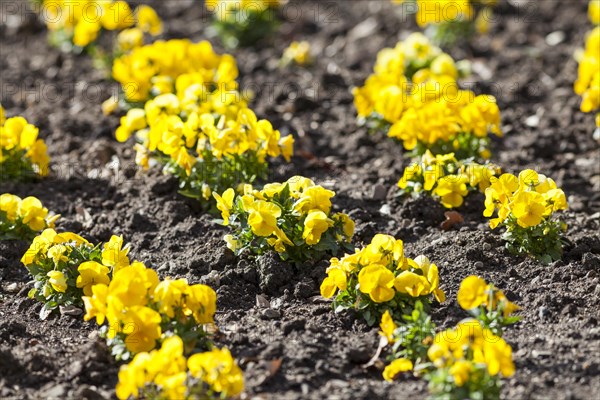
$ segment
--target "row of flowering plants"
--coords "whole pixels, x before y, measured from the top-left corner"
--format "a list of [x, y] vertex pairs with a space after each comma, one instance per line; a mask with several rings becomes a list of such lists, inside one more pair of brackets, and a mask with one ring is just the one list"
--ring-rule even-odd
[[34, 279], [34, 288], [29, 292], [29, 296], [44, 303], [40, 316], [44, 319], [54, 310], [61, 306], [68, 306], [83, 307], [82, 295], [91, 295], [92, 286], [99, 283], [110, 283], [110, 276], [124, 266], [129, 265], [128, 252], [128, 247], [123, 247], [123, 241], [121, 237], [113, 236], [110, 241], [101, 245], [94, 245], [79, 235], [71, 232], [57, 233], [53, 228], [48, 228], [35, 237], [21, 260]]
[[[368, 77], [364, 86], [353, 89], [354, 101], [360, 121], [372, 129], [387, 131], [387, 135], [401, 141], [414, 157], [412, 163], [406, 167], [398, 184], [401, 193], [419, 196], [425, 194], [434, 197], [446, 208], [457, 208], [463, 205], [465, 197], [474, 192], [485, 193], [485, 199], [483, 215], [490, 218], [497, 210], [498, 216], [490, 221], [490, 228], [505, 227], [504, 238], [510, 251], [519, 254], [529, 254], [546, 263], [560, 259], [562, 252], [562, 236], [567, 226], [554, 216], [556, 212], [567, 209], [566, 196], [553, 180], [531, 170], [522, 171], [518, 180], [513, 174], [503, 174], [500, 167], [490, 162], [490, 134], [501, 135], [499, 109], [493, 97], [485, 95], [476, 96], [473, 92], [460, 89], [459, 79], [466, 69], [421, 34], [416, 32], [394, 47], [379, 51], [373, 74]], [[590, 55], [585, 57], [580, 65], [580, 76], [575, 88], [583, 94], [586, 108], [596, 107], [595, 78], [592, 67], [598, 62]], [[596, 12], [594, 6], [590, 5], [592, 20]], [[419, 2], [419, 10], [427, 6], [426, 2]], [[588, 41], [593, 42], [595, 37], [593, 32]], [[463, 2], [464, 7], [471, 7], [468, 2]]]
[[405, 149], [420, 157], [428, 150], [434, 155], [453, 153], [460, 160], [472, 159], [483, 160], [490, 158], [490, 133], [501, 137], [500, 122], [500, 113], [494, 97], [489, 95], [476, 95], [473, 91], [461, 89], [457, 79], [469, 69], [466, 63], [455, 61], [420, 33], [413, 33], [394, 48], [386, 48], [379, 52], [373, 74], [369, 76], [364, 85], [353, 90], [355, 104], [360, 122], [366, 123], [369, 127], [386, 132], [388, 136], [401, 142]]
[[257, 118], [253, 111], [247, 107], [247, 100], [238, 91], [237, 77], [238, 71], [235, 59], [228, 54], [220, 55], [215, 53], [208, 42], [192, 43], [187, 40], [171, 40], [166, 42], [160, 41], [138, 48], [114, 61], [113, 76], [122, 85], [124, 99], [129, 109], [116, 132], [117, 141], [125, 141], [133, 135], [136, 141], [136, 162], [146, 169], [155, 164], [161, 164], [165, 172], [173, 174], [179, 178], [181, 194], [202, 200], [207, 205], [213, 191], [219, 193], [243, 183], [249, 184], [268, 178], [269, 160], [282, 157], [289, 162], [293, 154], [293, 135], [283, 136], [269, 121]]
[[95, 245], [73, 232], [58, 232], [48, 228], [35, 238], [21, 260], [34, 279], [34, 288], [29, 292], [29, 296], [44, 303], [40, 316], [44, 320], [55, 308], [72, 306], [85, 309], [84, 321], [95, 319], [99, 327], [100, 336], [106, 339], [116, 361], [127, 362], [120, 369], [116, 394], [119, 399], [140, 398], [220, 398], [236, 396], [243, 391], [243, 374], [228, 350], [215, 348], [211, 340], [215, 328], [216, 294], [211, 287], [201, 284], [189, 285], [186, 279], [160, 279], [155, 271], [139, 261], [130, 262], [128, 245], [124, 246], [122, 237], [113, 235], [109, 242]]

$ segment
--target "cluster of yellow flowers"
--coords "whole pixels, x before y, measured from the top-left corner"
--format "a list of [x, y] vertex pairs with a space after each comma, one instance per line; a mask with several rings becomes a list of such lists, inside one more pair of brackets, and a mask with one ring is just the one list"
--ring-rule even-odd
[[228, 54], [219, 55], [215, 53], [210, 43], [206, 41], [194, 43], [187, 39], [173, 39], [166, 41], [160, 40], [148, 45], [138, 47], [114, 60], [112, 73], [114, 79], [120, 83], [126, 100], [133, 103], [142, 103], [159, 94], [174, 93], [183, 101], [188, 89], [191, 93], [187, 94], [187, 107], [194, 107], [193, 102], [205, 102], [204, 96], [216, 90], [218, 94], [236, 97], [234, 92], [237, 86], [238, 69], [234, 58]]
[[460, 40], [469, 38], [476, 32], [483, 34], [489, 32], [489, 23], [492, 18], [492, 9], [497, 0], [391, 0], [397, 4], [409, 4], [405, 10], [416, 13], [416, 21], [419, 26], [427, 29], [438, 43], [451, 45]]
[[228, 247], [237, 254], [247, 249], [256, 254], [260, 254], [274, 249], [282, 259], [297, 262], [320, 259], [324, 256], [338, 253], [340, 249], [347, 248], [354, 232], [354, 222], [345, 213], [333, 213], [331, 199], [336, 193], [316, 184], [308, 178], [295, 176], [282, 183], [271, 183], [264, 186], [262, 190], [254, 190], [251, 185], [244, 185], [241, 189], [242, 194], [236, 197], [234, 189], [229, 188], [221, 195], [213, 194], [223, 218], [223, 224], [232, 226], [234, 233], [225, 237]]
[[457, 295], [457, 300], [460, 306], [465, 310], [471, 310], [482, 306], [491, 311], [503, 307], [504, 316], [508, 316], [520, 308], [512, 302], [508, 301], [502, 291], [495, 288], [494, 285], [489, 284], [481, 278], [475, 275], [471, 275], [462, 281]]
[[276, 10], [283, 4], [284, 0], [205, 0], [205, 6], [209, 12], [213, 14], [214, 18], [212, 27], [220, 37], [224, 45], [231, 48], [239, 46], [249, 46], [266, 37], [273, 33], [277, 28], [279, 24], [276, 14]]
[[597, 48], [600, 48], [600, 1], [596, 0], [591, 0], [589, 4], [589, 17], [595, 27], [589, 34], [586, 40], [585, 52], [577, 57], [579, 58], [579, 64], [578, 77], [574, 85], [574, 89], [577, 94], [582, 96], [581, 111], [586, 113], [593, 112], [597, 112], [596, 119], [596, 125], [600, 129], [600, 112], [598, 112], [600, 108], [600, 53]]
[[[435, 368], [427, 378], [433, 395], [450, 395], [450, 398], [499, 398], [499, 377], [509, 377], [514, 374], [515, 368], [512, 358], [512, 348], [500, 337], [493, 334], [491, 330], [483, 327], [480, 322], [474, 319], [469, 319], [461, 322], [454, 327], [438, 333], [428, 351], [428, 355]], [[450, 377], [452, 384], [449, 388], [447, 383]], [[464, 395], [465, 391], [468, 395]]]
[[23, 199], [13, 194], [5, 193], [0, 196], [0, 239], [32, 239], [34, 235], [46, 228], [54, 228], [56, 221], [61, 215], [49, 215], [48, 209], [43, 206], [40, 200], [32, 196], [27, 197]]
[[213, 317], [216, 310], [216, 293], [212, 288], [201, 284], [189, 285], [186, 279], [169, 279], [159, 280], [157, 273], [140, 262], [135, 262], [114, 272], [112, 280], [97, 282], [82, 299], [86, 309], [85, 320], [95, 319], [100, 326], [107, 322], [102, 333], [106, 335], [109, 343], [113, 348], [113, 354], [119, 358], [128, 359], [128, 353], [146, 352], [156, 348], [157, 342], [175, 333], [184, 338], [187, 351], [197, 348], [204, 349], [208, 347], [206, 326], [214, 323]]
[[510, 316], [515, 312], [521, 309], [520, 307], [508, 300], [502, 291], [496, 288], [493, 284], [489, 284], [483, 279], [477, 276], [471, 275], [466, 278], [461, 282], [457, 296], [457, 300], [460, 307], [469, 312], [487, 328], [492, 330], [494, 334], [501, 335], [503, 327], [514, 323], [518, 321], [518, 317]]
[[207, 348], [206, 339], [208, 335], [204, 325], [215, 323], [213, 317], [216, 310], [216, 293], [209, 286], [198, 284], [189, 286], [185, 279], [171, 279], [159, 280], [157, 273], [139, 261], [129, 262], [129, 245], [123, 246], [123, 237], [113, 235], [109, 241], [100, 245], [94, 245], [78, 235], [71, 232], [58, 233], [49, 227], [36, 237], [21, 260], [35, 280], [34, 288], [30, 291], [29, 296], [44, 303], [41, 316], [45, 317], [59, 306], [85, 306], [85, 321], [95, 318], [98, 325], [103, 325], [102, 333], [106, 336], [116, 357], [126, 359], [130, 353], [137, 353], [154, 349], [158, 341], [174, 332], [184, 337], [188, 349]]
[[20, 116], [5, 119], [5, 109], [0, 104], [0, 181], [12, 179], [28, 179], [35, 175], [44, 176], [48, 175], [49, 156], [47, 154], [47, 147], [43, 139], [38, 139], [39, 129], [24, 118]]
[[373, 73], [367, 80], [364, 86], [353, 90], [355, 104], [359, 117], [368, 120], [370, 125], [388, 130], [388, 136], [402, 141], [406, 150], [412, 150], [420, 156], [428, 149], [435, 154], [443, 154], [454, 152], [459, 160], [474, 157], [489, 158], [489, 132], [501, 136], [500, 123], [500, 113], [494, 97], [487, 95], [476, 95], [472, 91], [460, 89], [458, 84], [459, 70], [453, 59], [434, 45], [422, 34], [414, 33], [394, 48], [387, 48], [379, 52]]
[[540, 174], [533, 170], [529, 169], [519, 173], [518, 177], [509, 173], [490, 179], [491, 185], [485, 191], [485, 209], [483, 215], [490, 218], [497, 210], [497, 217], [490, 220], [490, 227], [494, 229], [499, 226], [506, 226], [504, 237], [510, 250], [520, 254], [530, 254], [546, 262], [559, 259], [562, 253], [560, 235], [567, 228], [562, 222], [551, 219], [554, 213], [568, 208], [565, 194], [552, 179]]
[[63, 46], [67, 43], [83, 48], [95, 42], [102, 30], [113, 31], [120, 31], [117, 38], [118, 48], [122, 51], [127, 51], [143, 44], [145, 33], [156, 36], [162, 33], [162, 23], [154, 9], [146, 5], [140, 5], [132, 10], [127, 2], [110, 0], [83, 0], [79, 1], [65, 0], [44, 0], [42, 4], [42, 16], [48, 28], [52, 32], [51, 40], [54, 44]]
[[389, 311], [383, 314], [380, 325], [380, 335], [386, 340], [383, 344], [392, 344], [391, 363], [386, 366], [383, 373], [384, 380], [393, 381], [400, 373], [414, 370], [415, 374], [423, 376], [428, 381], [432, 398], [438, 399], [455, 398], [499, 398], [500, 378], [512, 376], [515, 369], [512, 359], [512, 349], [501, 337], [502, 327], [517, 322], [519, 318], [509, 316], [520, 308], [507, 299], [501, 291], [477, 276], [469, 276], [461, 283], [457, 298], [460, 306], [471, 313], [476, 318], [461, 321], [456, 327], [435, 333], [435, 326], [421, 304], [417, 303], [413, 311], [402, 317], [404, 323], [397, 325]]
[[490, 185], [490, 179], [500, 173], [500, 168], [493, 164], [480, 164], [473, 162], [465, 162], [457, 160], [453, 153], [433, 156], [428, 150], [421, 158], [419, 163], [414, 163], [405, 168], [403, 176], [398, 183], [399, 188], [408, 193], [420, 193], [424, 191], [438, 198], [443, 206], [447, 208], [459, 208], [470, 191], [477, 190], [483, 193]]
[[335, 310], [356, 309], [360, 312], [370, 325], [374, 324], [387, 309], [396, 314], [401, 313], [412, 306], [418, 299], [428, 302], [430, 294], [439, 302], [445, 301], [445, 294], [439, 287], [439, 268], [426, 257], [422, 255], [413, 259], [405, 257], [403, 241], [388, 235], [376, 234], [369, 245], [357, 250], [352, 254], [346, 254], [342, 259], [332, 258], [327, 271], [327, 276], [322, 283], [320, 290], [323, 297], [330, 298], [336, 295], [333, 304]]
[[142, 398], [182, 399], [229, 398], [239, 395], [243, 390], [243, 374], [226, 347], [192, 355], [186, 359], [184, 349], [184, 343], [179, 336], [172, 336], [164, 340], [160, 349], [149, 352], [138, 353], [129, 364], [122, 366], [119, 373], [119, 382], [116, 387], [116, 394], [119, 399]]
[[122, 142], [134, 134], [138, 143], [135, 147], [137, 153], [136, 162], [145, 168], [149, 167], [151, 158], [163, 163], [166, 169], [180, 177], [182, 193], [191, 197], [210, 200], [212, 191], [221, 191], [241, 183], [249, 183], [265, 177], [268, 171], [267, 157], [275, 158], [282, 155], [288, 162], [293, 154], [293, 135], [283, 136], [266, 120], [258, 120], [237, 90], [238, 69], [234, 58], [227, 54], [217, 55], [208, 42], [192, 43], [187, 40], [169, 40], [138, 48], [116, 60], [113, 69], [114, 78], [121, 83], [127, 102], [145, 102], [143, 108], [132, 108], [121, 119], [121, 123], [116, 132], [117, 139]]
[[95, 246], [77, 234], [70, 232], [57, 233], [53, 228], [47, 228], [40, 235], [36, 236], [21, 260], [35, 280], [34, 288], [29, 292], [29, 296], [44, 303], [41, 314], [46, 316], [59, 306], [64, 305], [82, 306], [82, 295], [91, 295], [94, 284], [110, 282], [109, 276], [125, 266], [129, 265], [127, 254], [129, 250], [128, 246], [123, 247], [123, 238], [118, 236], [112, 236], [110, 240], [102, 245]]

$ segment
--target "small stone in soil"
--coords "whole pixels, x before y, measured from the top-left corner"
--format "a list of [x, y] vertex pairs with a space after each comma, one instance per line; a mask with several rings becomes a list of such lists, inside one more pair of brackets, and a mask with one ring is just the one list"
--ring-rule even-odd
[[281, 313], [280, 311], [269, 308], [266, 309], [261, 312], [261, 314], [262, 316], [267, 319], [277, 319], [281, 317]]
[[389, 204], [383, 204], [379, 210], [379, 214], [380, 213], [383, 215], [391, 215], [391, 208]]
[[262, 295], [256, 295], [256, 306], [259, 308], [268, 308], [270, 304], [266, 297]]
[[379, 201], [379, 200], [383, 200], [386, 198], [387, 194], [387, 188], [381, 184], [377, 184], [372, 187], [371, 199]]
[[60, 306], [59, 309], [61, 314], [63, 315], [74, 316], [78, 316], [82, 314], [83, 314], [83, 310], [77, 307], [70, 305], [68, 306]]
[[271, 308], [277, 310], [283, 307], [284, 302], [283, 298], [276, 298], [271, 300], [270, 305]]

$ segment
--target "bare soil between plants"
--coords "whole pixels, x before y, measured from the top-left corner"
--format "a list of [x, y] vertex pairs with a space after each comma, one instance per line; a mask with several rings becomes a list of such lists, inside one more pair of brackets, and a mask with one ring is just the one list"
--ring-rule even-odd
[[[381, 135], [370, 135], [356, 123], [350, 88], [364, 83], [381, 48], [389, 47], [418, 27], [388, 1], [290, 2], [279, 36], [260, 48], [235, 50], [241, 73], [240, 85], [255, 91], [254, 110], [284, 132], [294, 132], [298, 146], [292, 164], [275, 164], [272, 180], [282, 180], [299, 173], [335, 189], [334, 205], [357, 220], [356, 246], [371, 239], [375, 233], [388, 233], [404, 240], [408, 255], [425, 254], [440, 267], [440, 282], [449, 299], [433, 311], [438, 327], [450, 327], [465, 316], [454, 300], [459, 282], [472, 273], [494, 283], [522, 308], [522, 321], [504, 334], [513, 348], [517, 374], [506, 381], [501, 395], [508, 399], [593, 399], [600, 393], [600, 151], [592, 136], [594, 116], [581, 113], [572, 87], [578, 67], [572, 56], [590, 28], [586, 16], [586, 1], [529, 1], [518, 7], [501, 2], [491, 33], [452, 55], [472, 59], [475, 73], [466, 83], [478, 93], [496, 94], [502, 112], [505, 137], [494, 142], [494, 160], [511, 173], [531, 166], [555, 179], [567, 194], [571, 209], [563, 215], [569, 227], [564, 259], [549, 266], [507, 253], [498, 232], [490, 230], [483, 215], [483, 196], [472, 196], [462, 211], [466, 221], [448, 232], [440, 229], [445, 209], [430, 200], [397, 197], [396, 183], [408, 161], [399, 145]], [[161, 276], [186, 277], [192, 283], [210, 283], [218, 292], [218, 344], [228, 346], [244, 368], [247, 396], [262, 399], [416, 399], [427, 397], [426, 383], [409, 377], [388, 385], [376, 368], [362, 368], [377, 348], [378, 334], [353, 313], [333, 314], [329, 303], [318, 296], [327, 262], [294, 269], [268, 256], [260, 260], [236, 259], [221, 242], [225, 231], [193, 201], [177, 195], [177, 181], [154, 170], [149, 173], [136, 169], [131, 144], [117, 144], [113, 136], [119, 116], [103, 116], [99, 104], [118, 89], [101, 71], [95, 70], [88, 56], [65, 54], [47, 44], [45, 26], [24, 10], [19, 17], [4, 18], [0, 26], [1, 101], [10, 116], [20, 114], [39, 127], [54, 163], [52, 176], [37, 183], [2, 184], [1, 192], [37, 196], [48, 208], [63, 215], [57, 229], [77, 232], [94, 241], [107, 241], [111, 234], [122, 234], [133, 247], [132, 256], [157, 269]], [[119, 366], [111, 359], [92, 322], [83, 322], [81, 316], [55, 315], [42, 322], [37, 317], [41, 305], [27, 298], [31, 280], [19, 260], [28, 243], [0, 242], [0, 398], [113, 398]], [[205, 39], [208, 22], [199, 1], [152, 2], [166, 22], [165, 38]], [[286, 45], [292, 40], [309, 40], [317, 57], [313, 67], [278, 69], [277, 61]]]

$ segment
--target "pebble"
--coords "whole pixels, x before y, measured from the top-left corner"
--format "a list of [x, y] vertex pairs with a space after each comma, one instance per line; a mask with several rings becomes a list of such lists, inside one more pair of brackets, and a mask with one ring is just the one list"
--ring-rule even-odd
[[377, 184], [372, 187], [372, 191], [371, 196], [373, 200], [383, 200], [386, 198], [387, 194], [387, 189], [384, 185], [380, 184]]
[[268, 308], [270, 304], [266, 297], [262, 295], [256, 295], [256, 306], [259, 308]]
[[60, 385], [53, 386], [46, 390], [43, 390], [43, 397], [48, 398], [62, 398], [66, 396], [67, 391], [66, 387], [62, 384], [58, 384]]
[[537, 115], [533, 115], [531, 116], [530, 116], [525, 120], [525, 124], [529, 127], [534, 128], [539, 126], [540, 119]]
[[200, 281], [205, 284], [214, 288], [216, 287], [220, 287], [220, 277], [218, 271], [214, 270], [213, 270], [208, 273], [208, 274], [201, 277]]
[[444, 237], [441, 237], [431, 242], [431, 245], [434, 246], [442, 245], [447, 243], [448, 241], [448, 239]]
[[550, 312], [547, 307], [543, 306], [540, 306], [538, 310], [538, 314], [541, 319], [543, 319], [549, 316], [550, 314]]
[[277, 310], [278, 310], [283, 307], [284, 301], [282, 298], [276, 298], [272, 300], [271, 299], [270, 306], [271, 308]]
[[267, 319], [277, 319], [281, 317], [281, 312], [277, 310], [275, 310], [271, 308], [267, 308], [261, 312], [261, 315]]
[[70, 306], [60, 306], [59, 309], [61, 314], [63, 315], [74, 316], [78, 316], [82, 314], [83, 314], [83, 310], [79, 308], [72, 305], [68, 305]]
[[9, 293], [14, 293], [18, 291], [19, 289], [18, 284], [15, 282], [10, 284], [5, 287], [5, 291]]
[[383, 215], [391, 215], [391, 208], [389, 204], [385, 204], [379, 209], [379, 213], [380, 213]]
[[333, 379], [328, 382], [327, 382], [326, 386], [328, 386], [332, 388], [335, 388], [342, 389], [350, 386], [350, 383], [344, 380], [338, 379]]
[[531, 353], [534, 358], [546, 358], [551, 357], [553, 353], [551, 351], [543, 350], [537, 350], [533, 349]]
[[304, 383], [302, 383], [301, 386], [301, 391], [304, 396], [307, 396], [310, 392], [310, 386], [308, 384]]
[[484, 243], [482, 246], [482, 247], [484, 251], [488, 251], [491, 250], [492, 247], [491, 244], [487, 243]]
[[482, 261], [478, 261], [474, 263], [474, 267], [479, 270], [484, 268], [484, 263]]
[[562, 31], [554, 31], [546, 36], [545, 39], [546, 43], [550, 46], [555, 46], [561, 43], [565, 40], [566, 36], [564, 32]]
[[158, 272], [164, 272], [162, 273], [168, 272], [171, 268], [175, 268], [175, 264], [173, 261], [169, 261], [164, 263], [160, 266], [157, 269]]

